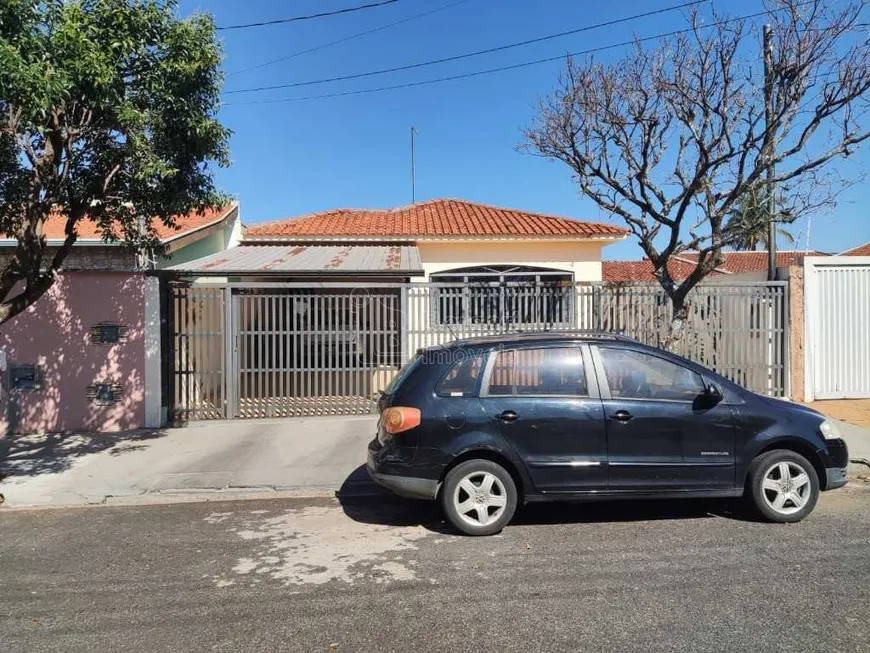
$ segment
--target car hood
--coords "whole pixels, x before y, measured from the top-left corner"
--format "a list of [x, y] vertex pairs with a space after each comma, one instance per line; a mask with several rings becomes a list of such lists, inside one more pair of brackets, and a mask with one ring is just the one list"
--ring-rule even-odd
[[773, 398], [761, 395], [756, 395], [762, 403], [770, 406], [777, 411], [781, 411], [792, 417], [799, 419], [814, 419], [820, 422], [826, 419], [824, 415], [813, 409], [802, 404], [791, 402], [786, 400]]

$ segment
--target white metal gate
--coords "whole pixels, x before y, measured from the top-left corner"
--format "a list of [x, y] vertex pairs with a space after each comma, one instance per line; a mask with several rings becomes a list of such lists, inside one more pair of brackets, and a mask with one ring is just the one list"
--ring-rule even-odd
[[804, 264], [805, 284], [806, 355], [805, 394], [807, 400], [820, 399], [870, 398], [870, 257], [846, 257], [807, 257]]
[[345, 287], [243, 289], [233, 291], [232, 318], [236, 340], [230, 365], [230, 417], [283, 417], [305, 415], [349, 414], [370, 413], [375, 409], [375, 393], [384, 387], [403, 363], [399, 330], [399, 293], [397, 288], [371, 288], [361, 292]]
[[[173, 421], [226, 418], [368, 413], [375, 409], [374, 396], [418, 349], [466, 337], [523, 331], [603, 330], [620, 332], [656, 346], [667, 332], [671, 309], [661, 289], [655, 285], [396, 283], [269, 283], [179, 284], [173, 287], [171, 344]], [[788, 358], [787, 286], [785, 282], [713, 284], [697, 288], [691, 298], [687, 332], [677, 353], [697, 361], [754, 390], [773, 396], [787, 396]]]

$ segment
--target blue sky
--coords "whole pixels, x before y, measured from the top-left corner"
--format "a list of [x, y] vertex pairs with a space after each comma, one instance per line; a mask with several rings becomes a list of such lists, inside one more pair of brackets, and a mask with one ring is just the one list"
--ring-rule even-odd
[[[410, 203], [409, 130], [416, 126], [416, 201], [440, 197], [453, 197], [515, 208], [620, 224], [580, 196], [566, 166], [518, 152], [522, 128], [533, 119], [535, 100], [552, 90], [562, 64], [557, 62], [428, 86], [325, 99], [255, 104], [240, 103], [341, 92], [416, 81], [523, 62], [624, 41], [633, 33], [642, 37], [668, 31], [684, 24], [681, 12], [673, 12], [507, 51], [415, 70], [320, 85], [256, 93], [226, 94], [220, 120], [233, 130], [231, 167], [218, 173], [219, 186], [241, 201], [243, 220], [248, 224], [337, 207], [389, 207]], [[625, 0], [606, 3], [581, 0], [467, 0], [436, 13], [354, 40], [244, 73], [237, 71], [455, 2], [451, 0], [400, 0], [387, 6], [321, 19], [250, 29], [219, 32], [225, 51], [226, 90], [319, 79], [396, 66], [488, 48], [678, 4], [679, 0]], [[210, 11], [220, 26], [268, 20], [366, 4], [361, 0], [192, 0], [182, 0], [181, 12]], [[861, 184], [844, 192], [835, 211], [813, 217], [810, 233], [811, 248], [837, 252], [870, 240], [870, 191]], [[719, 8], [738, 15], [759, 11], [761, 0], [714, 0]], [[643, 254], [632, 240], [606, 248], [606, 259], [633, 259]], [[867, 168], [870, 158], [867, 145], [840, 167], [846, 177]], [[791, 228], [804, 245], [808, 226], [802, 221]], [[623, 48], [596, 55], [603, 61], [623, 55]]]

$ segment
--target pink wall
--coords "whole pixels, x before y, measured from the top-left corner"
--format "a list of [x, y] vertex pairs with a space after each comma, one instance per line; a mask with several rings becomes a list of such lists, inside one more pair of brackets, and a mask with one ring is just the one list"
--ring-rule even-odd
[[[3, 373], [2, 396], [0, 400], [0, 434], [58, 431], [118, 431], [141, 427], [144, 421], [144, 277], [138, 272], [64, 272], [47, 294], [27, 310], [0, 327], [0, 349], [5, 349], [9, 368], [16, 364], [40, 364], [43, 374], [42, 390], [9, 391], [8, 372]], [[90, 328], [101, 322], [115, 322], [129, 327], [126, 342], [110, 345], [91, 344]], [[123, 400], [110, 406], [98, 405], [87, 397], [88, 386], [100, 382], [118, 383], [123, 387]]]

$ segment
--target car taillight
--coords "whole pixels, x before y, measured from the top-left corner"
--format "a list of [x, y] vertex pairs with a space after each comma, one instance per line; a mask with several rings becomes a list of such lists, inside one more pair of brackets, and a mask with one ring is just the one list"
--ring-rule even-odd
[[408, 430], [417, 426], [421, 423], [421, 412], [418, 408], [404, 407], [390, 407], [383, 411], [381, 418], [383, 426], [387, 433], [393, 435]]

